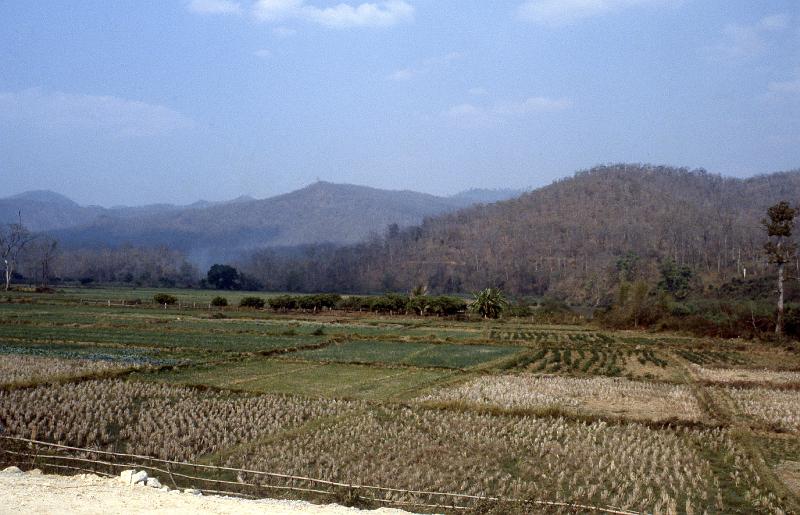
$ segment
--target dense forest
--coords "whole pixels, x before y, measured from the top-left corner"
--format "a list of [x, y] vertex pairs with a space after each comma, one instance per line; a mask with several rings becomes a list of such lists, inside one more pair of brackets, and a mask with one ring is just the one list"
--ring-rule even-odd
[[[391, 225], [384, 235], [353, 246], [318, 245], [287, 249], [266, 249], [254, 252], [237, 266], [271, 290], [360, 292], [407, 291], [420, 284], [437, 293], [467, 292], [493, 285], [515, 295], [550, 295], [597, 306], [610, 300], [620, 280], [657, 282], [662, 267], [668, 262], [691, 271], [694, 288], [712, 289], [737, 278], [758, 278], [770, 272], [763, 251], [765, 236], [761, 222], [768, 207], [783, 198], [793, 202], [800, 197], [800, 172], [785, 172], [744, 179], [727, 178], [700, 170], [644, 165], [620, 164], [593, 168], [511, 200], [468, 208], [457, 212], [426, 219], [420, 226], [403, 229]], [[797, 262], [790, 269], [797, 272]]]

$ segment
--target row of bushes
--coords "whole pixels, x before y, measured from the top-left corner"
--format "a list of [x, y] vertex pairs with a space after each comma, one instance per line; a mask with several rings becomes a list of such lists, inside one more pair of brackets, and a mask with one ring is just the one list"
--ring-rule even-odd
[[[343, 297], [337, 294], [291, 295], [283, 295], [265, 298], [254, 296], [243, 297], [239, 303], [239, 307], [257, 309], [269, 308], [278, 312], [301, 311], [314, 312], [333, 309], [368, 312], [402, 314], [415, 314], [421, 316], [452, 316], [465, 313], [467, 309], [467, 302], [460, 297], [443, 295], [439, 296], [413, 296], [391, 293], [379, 296], [353, 296]], [[580, 318], [565, 303], [545, 298], [537, 308], [532, 309], [528, 303], [509, 304], [504, 311], [504, 316], [519, 317], [532, 317], [544, 323], [574, 323]], [[160, 304], [173, 304], [178, 300], [173, 296], [166, 294], [157, 294], [155, 300]], [[225, 307], [229, 305], [227, 298], [219, 296], [211, 300], [211, 305], [217, 307]]]
[[[610, 308], [597, 312], [595, 317], [603, 326], [615, 329], [634, 328], [645, 328], [658, 331], [662, 330], [687, 332], [696, 336], [728, 338], [769, 338], [774, 335], [775, 325], [775, 307], [772, 302], [762, 301], [723, 300], [699, 298], [677, 301], [665, 295], [649, 295], [645, 293], [633, 302], [618, 303]], [[784, 319], [784, 334], [795, 339], [800, 338], [800, 304], [786, 304]]]
[[[387, 294], [380, 296], [354, 296], [342, 297], [336, 294], [300, 295], [299, 296], [283, 295], [272, 297], [266, 299], [259, 297], [243, 297], [239, 303], [240, 307], [259, 309], [267, 307], [276, 311], [284, 312], [301, 310], [314, 312], [329, 309], [337, 309], [349, 311], [361, 311], [383, 313], [452, 316], [466, 311], [467, 305], [466, 301], [458, 297], [450, 296], [416, 296], [412, 297], [398, 294]], [[215, 297], [211, 302], [212, 306], [221, 307], [228, 306], [228, 300], [223, 297]]]

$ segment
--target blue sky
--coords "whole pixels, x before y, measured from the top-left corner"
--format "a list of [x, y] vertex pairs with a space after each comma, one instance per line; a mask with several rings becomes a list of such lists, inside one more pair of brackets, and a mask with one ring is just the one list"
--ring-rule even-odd
[[741, 176], [800, 167], [800, 3], [796, 0], [341, 0], [82, 0], [81, 2], [0, 2], [0, 197], [31, 189], [53, 189], [81, 202], [105, 205], [228, 199], [244, 194], [261, 198], [303, 187], [317, 179], [446, 194], [473, 187], [536, 187], [595, 164], [624, 161], [700, 167], [726, 175]]

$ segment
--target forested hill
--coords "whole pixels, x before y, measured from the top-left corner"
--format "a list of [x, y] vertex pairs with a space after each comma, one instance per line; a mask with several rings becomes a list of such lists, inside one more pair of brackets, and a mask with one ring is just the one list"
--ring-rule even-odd
[[[392, 191], [352, 185], [318, 182], [294, 192], [265, 199], [244, 199], [207, 206], [191, 207], [153, 213], [137, 212], [124, 217], [110, 214], [78, 227], [63, 229], [53, 233], [68, 249], [127, 245], [151, 247], [162, 245], [184, 252], [197, 264], [204, 267], [214, 262], [238, 257], [242, 251], [259, 247], [290, 246], [321, 243], [348, 244], [362, 241], [372, 233], [383, 234], [392, 223], [399, 228], [421, 223], [424, 217], [458, 209], [475, 203], [474, 197], [442, 197], [410, 191]], [[477, 194], [490, 195], [490, 191]]]
[[770, 174], [742, 180], [687, 169], [625, 164], [597, 167], [510, 200], [488, 205], [481, 205], [426, 220], [422, 225], [390, 235], [381, 240], [341, 249], [313, 249], [314, 257], [284, 259], [272, 252], [262, 252], [252, 258], [247, 269], [275, 289], [379, 291], [389, 289], [408, 289], [417, 284], [426, 284], [434, 291], [469, 291], [492, 285], [517, 294], [556, 293], [578, 301], [597, 302], [608, 298], [621, 276], [655, 280], [660, 264], [670, 259], [689, 267], [704, 284], [717, 284], [741, 275], [745, 267], [749, 278], [766, 272], [762, 249], [765, 235], [760, 223], [768, 206], [785, 199], [793, 203], [800, 201], [800, 171]]

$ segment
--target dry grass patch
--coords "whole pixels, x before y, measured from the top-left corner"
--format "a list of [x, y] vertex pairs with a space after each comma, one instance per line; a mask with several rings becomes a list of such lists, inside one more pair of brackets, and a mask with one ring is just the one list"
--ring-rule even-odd
[[800, 494], [800, 462], [785, 460], [774, 467], [775, 472], [783, 483], [796, 495]]
[[800, 385], [800, 372], [792, 371], [777, 371], [764, 369], [760, 370], [753, 369], [731, 368], [708, 368], [696, 365], [691, 365], [691, 369], [696, 377], [703, 381], [725, 384], [755, 384], [788, 385], [795, 384]]
[[[771, 500], [749, 462], [739, 456], [725, 430], [653, 430], [639, 424], [613, 425], [600, 421], [587, 424], [556, 418], [517, 417], [406, 408], [381, 407], [278, 441], [270, 441], [227, 456], [225, 464], [258, 470], [274, 470], [354, 484], [370, 484], [417, 490], [584, 503], [599, 506], [616, 506], [649, 513], [750, 513], [757, 511], [745, 498]], [[737, 494], [729, 495], [728, 485], [738, 480]], [[412, 501], [403, 494], [392, 494], [393, 500]], [[705, 455], [720, 456], [719, 462], [712, 464]]]
[[756, 388], [728, 388], [727, 392], [733, 400], [740, 413], [753, 418], [775, 430], [796, 432], [800, 430], [800, 391], [792, 390], [779, 390], [760, 387]]
[[508, 409], [557, 409], [604, 416], [622, 417], [637, 420], [659, 421], [673, 419], [696, 421], [703, 420], [703, 413], [697, 400], [687, 386], [661, 383], [635, 381], [619, 378], [594, 377], [590, 378], [575, 378], [527, 375], [483, 376], [461, 385], [441, 390], [420, 398], [421, 401], [457, 402]]
[[298, 427], [310, 420], [347, 413], [353, 410], [353, 404], [345, 401], [315, 400], [284, 396], [240, 394], [148, 383], [116, 380], [101, 380], [76, 384], [45, 386], [13, 391], [0, 391], [0, 425], [8, 435], [40, 439], [68, 445], [143, 454], [166, 459], [195, 461], [201, 457]]
[[53, 381], [92, 374], [128, 369], [131, 365], [124, 365], [108, 361], [77, 359], [66, 359], [34, 356], [14, 355], [0, 355], [0, 385], [7, 386]]

